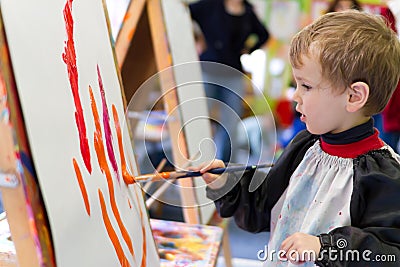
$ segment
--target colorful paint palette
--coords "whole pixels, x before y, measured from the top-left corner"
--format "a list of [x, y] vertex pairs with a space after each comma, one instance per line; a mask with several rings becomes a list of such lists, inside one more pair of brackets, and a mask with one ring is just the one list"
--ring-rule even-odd
[[15, 247], [11, 239], [11, 235], [7, 219], [6, 218], [5, 212], [0, 214], [0, 266], [4, 266], [1, 264], [10, 264], [10, 266], [14, 264], [17, 264], [16, 252]]
[[154, 238], [157, 245], [160, 258], [161, 267], [170, 267], [174, 266], [189, 267], [208, 267], [215, 266], [223, 232], [222, 228], [214, 226], [190, 224], [180, 222], [159, 220], [151, 219], [150, 222]]

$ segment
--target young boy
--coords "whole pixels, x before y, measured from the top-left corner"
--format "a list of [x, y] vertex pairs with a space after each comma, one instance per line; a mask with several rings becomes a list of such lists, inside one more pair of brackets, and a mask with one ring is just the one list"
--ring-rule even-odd
[[263, 183], [253, 193], [248, 190], [251, 179], [260, 179], [258, 172], [246, 172], [241, 178], [236, 175], [215, 175], [205, 172], [213, 168], [224, 167], [224, 162], [217, 160], [194, 169], [200, 170], [207, 185], [207, 196], [213, 200], [222, 217], [234, 216], [237, 224], [250, 232], [271, 231], [268, 247], [268, 266], [290, 266], [295, 263], [305, 266], [397, 266], [400, 259], [400, 157], [379, 139], [377, 130], [373, 128], [372, 115], [381, 112], [390, 98], [400, 78], [400, 42], [380, 17], [353, 10], [326, 14], [302, 30], [291, 41], [290, 58], [297, 87], [293, 98], [297, 103], [296, 108], [307, 128], [295, 137], [271, 169]]

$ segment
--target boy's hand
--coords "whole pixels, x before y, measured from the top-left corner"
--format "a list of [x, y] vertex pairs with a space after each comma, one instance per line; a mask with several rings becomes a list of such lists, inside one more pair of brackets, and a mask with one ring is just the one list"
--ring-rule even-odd
[[307, 261], [315, 261], [318, 256], [321, 246], [320, 242], [318, 237], [303, 233], [298, 232], [292, 235], [291, 235], [283, 241], [280, 249], [286, 252], [286, 257], [291, 263], [296, 264], [301, 264]]
[[199, 165], [200, 166], [190, 167], [191, 172], [192, 171], [199, 171], [202, 173], [202, 177], [203, 179], [211, 189], [217, 189], [222, 187], [226, 182], [227, 178], [227, 174], [224, 174], [220, 175], [208, 173], [207, 171], [211, 169], [218, 168], [225, 168], [225, 165], [223, 161], [219, 160], [214, 160], [210, 162], [205, 162]]

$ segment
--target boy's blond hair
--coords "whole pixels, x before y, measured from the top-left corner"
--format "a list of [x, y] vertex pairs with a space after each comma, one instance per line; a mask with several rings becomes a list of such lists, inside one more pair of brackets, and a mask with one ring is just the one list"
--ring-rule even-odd
[[329, 13], [320, 17], [293, 37], [290, 49], [290, 62], [296, 68], [302, 67], [302, 56], [312, 56], [319, 59], [323, 78], [328, 80], [336, 89], [342, 92], [353, 83], [359, 81], [364, 82], [370, 86], [369, 97], [364, 109], [364, 114], [369, 116], [381, 112], [388, 102], [400, 79], [400, 42], [396, 35], [385, 23], [382, 17], [353, 10]]

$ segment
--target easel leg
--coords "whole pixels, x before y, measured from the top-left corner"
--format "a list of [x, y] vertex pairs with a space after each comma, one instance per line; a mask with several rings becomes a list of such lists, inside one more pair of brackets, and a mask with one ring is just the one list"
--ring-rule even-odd
[[224, 229], [222, 243], [222, 247], [224, 255], [225, 265], [227, 267], [233, 267], [232, 262], [231, 248], [230, 247], [229, 238], [228, 229]]

